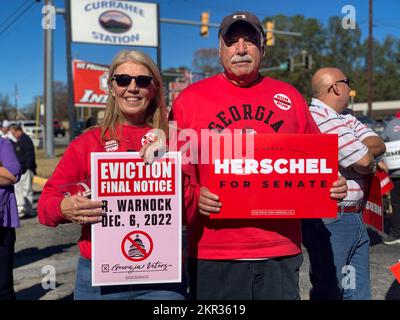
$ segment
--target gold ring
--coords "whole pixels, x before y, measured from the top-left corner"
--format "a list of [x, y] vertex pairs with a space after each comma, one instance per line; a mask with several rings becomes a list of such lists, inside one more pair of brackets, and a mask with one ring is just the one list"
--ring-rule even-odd
[[79, 224], [80, 222], [80, 224], [84, 224], [86, 219], [85, 218], [87, 217], [83, 216], [80, 216]]

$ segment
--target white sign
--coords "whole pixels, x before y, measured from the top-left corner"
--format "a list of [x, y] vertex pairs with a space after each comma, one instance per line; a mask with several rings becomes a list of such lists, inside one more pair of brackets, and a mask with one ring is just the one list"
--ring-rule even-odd
[[71, 23], [72, 41], [77, 42], [116, 45], [148, 46], [153, 47], [158, 47], [158, 30], [157, 26], [158, 22], [157, 9], [157, 5], [153, 3], [144, 3], [138, 2], [110, 0], [106, 1], [86, 0], [73, 0], [71, 3]]
[[182, 227], [181, 214], [182, 210], [181, 173], [181, 154], [177, 152], [166, 153], [162, 158], [155, 161], [150, 165], [146, 165], [138, 152], [104, 152], [91, 154], [91, 191], [93, 200], [103, 201], [103, 209], [107, 214], [100, 223], [92, 225], [92, 286], [99, 286], [129, 284], [169, 283], [182, 281]]
[[396, 140], [398, 141], [385, 142], [386, 148], [386, 152], [383, 157], [383, 160], [389, 169], [391, 170], [400, 168], [400, 140]]

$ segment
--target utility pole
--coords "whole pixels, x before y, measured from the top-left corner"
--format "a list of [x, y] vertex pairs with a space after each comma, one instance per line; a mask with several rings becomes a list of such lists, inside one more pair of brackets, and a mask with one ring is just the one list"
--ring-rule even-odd
[[[160, 19], [158, 18], [157, 23], [157, 35], [158, 39], [157, 52], [157, 65], [161, 73], [162, 68], [161, 61], [161, 32]], [[160, 6], [157, 2], [156, 6], [157, 10], [157, 17], [159, 17], [160, 17]]]
[[[47, 26], [44, 31], [45, 35], [45, 55], [44, 59], [45, 71], [44, 79], [45, 97], [45, 105], [46, 125], [46, 129], [45, 131], [46, 135], [45, 139], [46, 151], [47, 157], [51, 158], [54, 157], [54, 140], [53, 117], [53, 101], [54, 103], [53, 94], [53, 30], [51, 26]], [[54, 7], [52, 0], [46, 0], [46, 8]]]
[[372, 112], [373, 90], [373, 7], [372, 0], [369, 0], [369, 28], [368, 49], [368, 102], [368, 116], [372, 118]]
[[72, 0], [64, 0], [64, 5], [65, 9], [56, 11], [59, 13], [64, 13], [65, 22], [66, 30], [66, 49], [67, 67], [68, 89], [68, 111], [69, 125], [70, 141], [74, 140], [75, 134], [75, 118], [74, 95], [73, 86], [72, 63], [72, 58], [71, 45], [72, 41], [71, 26], [71, 14], [70, 10], [71, 6], [70, 1]]
[[17, 120], [18, 116], [18, 86], [19, 85], [15, 84], [15, 88], [14, 97], [15, 98], [14, 102], [15, 112], [15, 120]]

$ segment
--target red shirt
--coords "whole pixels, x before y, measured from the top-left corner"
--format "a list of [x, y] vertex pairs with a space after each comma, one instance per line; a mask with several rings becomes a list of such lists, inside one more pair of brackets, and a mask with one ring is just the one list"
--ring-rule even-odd
[[[256, 84], [248, 88], [239, 87], [228, 81], [222, 73], [194, 84], [185, 89], [175, 101], [171, 111], [171, 119], [176, 120], [179, 129], [191, 128], [197, 132], [200, 138], [200, 129], [210, 129], [221, 131], [226, 128], [231, 129], [250, 129], [257, 133], [320, 133], [308, 109], [307, 103], [298, 91], [289, 84], [266, 77]], [[198, 202], [200, 186], [207, 186], [208, 172], [208, 165], [184, 165], [184, 171], [190, 178], [190, 191], [194, 198], [191, 206], [186, 206], [186, 218], [188, 223], [189, 255], [201, 259], [221, 259], [225, 260], [267, 258], [282, 256], [295, 255], [301, 252], [301, 236], [300, 221], [295, 219], [263, 219], [211, 220], [205, 216], [198, 214]], [[239, 201], [244, 194], [231, 201]], [[201, 149], [198, 157], [201, 159]]]

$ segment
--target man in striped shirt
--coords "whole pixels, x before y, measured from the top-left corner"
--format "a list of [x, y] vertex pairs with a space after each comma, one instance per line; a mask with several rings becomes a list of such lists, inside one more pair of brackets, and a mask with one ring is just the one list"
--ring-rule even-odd
[[350, 114], [340, 115], [348, 104], [350, 88], [350, 81], [341, 70], [334, 68], [322, 68], [316, 72], [312, 79], [313, 97], [310, 108], [311, 113], [322, 133], [338, 135], [338, 148], [339, 172], [347, 179], [348, 189], [348, 196], [338, 205], [338, 217], [333, 219], [303, 220], [303, 242], [308, 250], [310, 259], [310, 277], [313, 287], [310, 293], [310, 299], [324, 299], [367, 300], [371, 298], [369, 263], [369, 246], [370, 240], [361, 215], [368, 186], [368, 177], [375, 172], [376, 168], [375, 158], [386, 152], [383, 140], [374, 132]]

